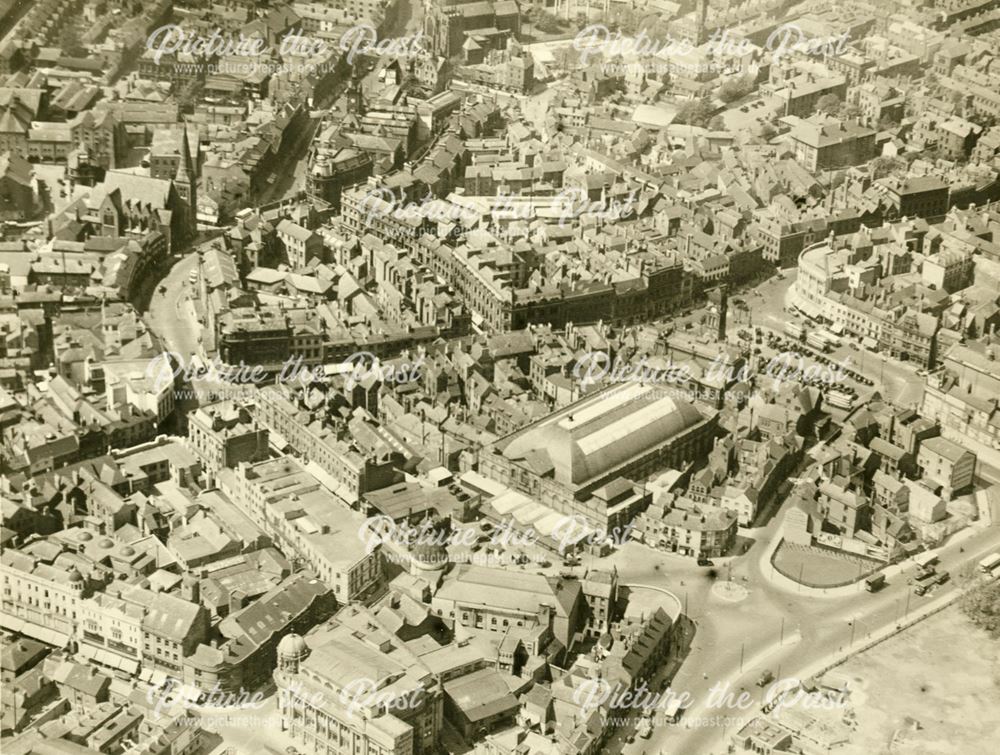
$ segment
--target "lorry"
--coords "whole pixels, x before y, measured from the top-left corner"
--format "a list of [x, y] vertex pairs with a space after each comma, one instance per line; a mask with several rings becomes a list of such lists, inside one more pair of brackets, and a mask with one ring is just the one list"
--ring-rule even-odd
[[923, 552], [914, 557], [914, 563], [916, 564], [919, 573], [934, 573], [934, 565], [938, 560], [935, 554], [928, 552]]
[[991, 572], [995, 567], [1000, 566], [1000, 551], [987, 556], [980, 561], [978, 565], [980, 572], [987, 574]]
[[933, 572], [919, 577], [915, 580], [914, 589], [914, 593], [921, 596], [927, 593], [937, 582], [937, 577]]
[[664, 719], [670, 723], [677, 723], [683, 712], [682, 698], [671, 697], [664, 711]]
[[876, 592], [886, 585], [886, 579], [884, 573], [879, 573], [868, 576], [865, 580], [865, 589], [869, 592]]

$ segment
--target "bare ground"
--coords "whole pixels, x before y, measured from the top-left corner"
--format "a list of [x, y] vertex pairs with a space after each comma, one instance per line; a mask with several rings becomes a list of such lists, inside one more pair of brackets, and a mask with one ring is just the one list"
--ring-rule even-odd
[[1000, 644], [972, 625], [956, 607], [951, 607], [834, 669], [830, 674], [847, 679], [851, 690], [850, 701], [857, 724], [843, 752], [877, 755], [978, 755], [995, 750], [1000, 724]]

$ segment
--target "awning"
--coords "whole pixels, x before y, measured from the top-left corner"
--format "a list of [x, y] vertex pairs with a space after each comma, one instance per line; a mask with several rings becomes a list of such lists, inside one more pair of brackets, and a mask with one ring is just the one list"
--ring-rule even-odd
[[496, 497], [490, 502], [494, 509], [502, 515], [508, 514], [515, 510], [531, 504], [533, 500], [515, 491], [510, 490]]
[[165, 684], [169, 677], [164, 671], [154, 670], [151, 675], [150, 683], [155, 686], [159, 687]]
[[540, 519], [534, 523], [535, 529], [543, 535], [549, 537], [566, 519], [565, 515], [553, 511]]
[[46, 643], [59, 647], [65, 647], [69, 641], [69, 636], [56, 630], [35, 625], [28, 623], [25, 627], [25, 633], [31, 634], [30, 628], [34, 628], [34, 632], [33, 636]]
[[24, 620], [14, 616], [0, 613], [0, 624], [7, 630], [18, 633], [23, 633]]
[[56, 630], [38, 625], [20, 618], [0, 614], [0, 623], [7, 630], [25, 635], [45, 643], [59, 647], [65, 647], [69, 641], [69, 636]]
[[822, 310], [814, 304], [798, 296], [793, 302], [793, 306], [801, 312], [807, 317], [811, 319], [817, 320], [822, 317]]
[[528, 525], [546, 516], [551, 510], [541, 504], [533, 503], [517, 509], [512, 512], [513, 518], [519, 523], [523, 525]]
[[864, 337], [862, 340], [862, 344], [868, 349], [873, 350], [877, 349], [878, 345], [874, 339], [870, 337]]

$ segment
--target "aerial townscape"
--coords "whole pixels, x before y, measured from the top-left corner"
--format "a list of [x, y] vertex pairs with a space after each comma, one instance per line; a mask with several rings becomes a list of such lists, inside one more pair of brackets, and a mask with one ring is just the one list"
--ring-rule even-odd
[[0, 540], [1, 752], [14, 755], [985, 755], [1000, 744], [1000, 0], [0, 0]]

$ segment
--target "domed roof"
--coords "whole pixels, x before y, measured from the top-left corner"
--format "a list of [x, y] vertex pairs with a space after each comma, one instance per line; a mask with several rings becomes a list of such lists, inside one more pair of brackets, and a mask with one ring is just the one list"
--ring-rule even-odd
[[309, 653], [309, 649], [303, 638], [296, 633], [290, 633], [282, 638], [277, 647], [277, 655], [285, 657], [292, 657], [297, 658]]
[[72, 583], [76, 583], [84, 581], [82, 574], [74, 567], [69, 570], [68, 575], [68, 580]]
[[110, 548], [114, 546], [114, 541], [109, 538], [105, 537], [99, 541], [98, 545], [103, 548]]
[[133, 556], [136, 552], [134, 548], [130, 546], [126, 546], [121, 550], [121, 554], [125, 556]]
[[78, 540], [82, 542], [86, 542], [93, 539], [93, 534], [86, 530], [82, 530], [78, 535]]
[[517, 434], [501, 448], [503, 455], [513, 461], [519, 461], [541, 476], [551, 473], [558, 482], [569, 485], [578, 485], [606, 474], [631, 460], [665, 443], [703, 420], [703, 416], [693, 404], [671, 397], [656, 384], [634, 382], [617, 386], [576, 403]]

